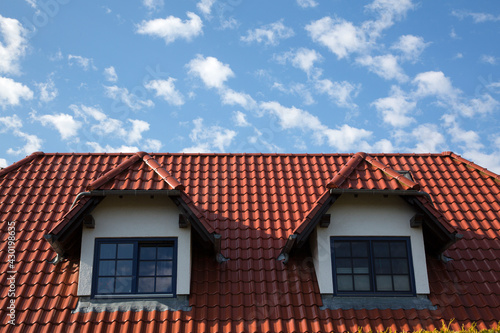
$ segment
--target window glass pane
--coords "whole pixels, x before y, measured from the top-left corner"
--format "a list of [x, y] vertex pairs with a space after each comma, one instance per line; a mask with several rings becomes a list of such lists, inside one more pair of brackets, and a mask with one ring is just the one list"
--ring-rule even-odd
[[408, 263], [407, 259], [392, 259], [392, 273], [395, 274], [407, 274], [409, 273], [408, 268]]
[[172, 261], [158, 261], [157, 264], [157, 270], [156, 275], [163, 276], [168, 275], [172, 275]]
[[115, 292], [118, 293], [131, 293], [132, 291], [132, 277], [117, 277], [116, 279], [116, 283]]
[[350, 258], [343, 258], [339, 259], [336, 259], [336, 272], [342, 274], [348, 274], [352, 273], [351, 260]]
[[389, 243], [390, 242], [380, 241], [376, 241], [372, 242], [374, 257], [388, 257], [390, 256]]
[[168, 277], [166, 278], [157, 278], [156, 281], [156, 292], [168, 293], [172, 293], [172, 278]]
[[354, 278], [354, 282], [355, 290], [358, 291], [370, 291], [370, 280], [369, 275], [355, 275]]
[[351, 241], [352, 247], [352, 256], [355, 257], [368, 257], [368, 242], [364, 241], [353, 241], [352, 243]]
[[161, 246], [163, 247], [158, 247], [158, 253], [157, 258], [161, 260], [169, 259], [173, 259], [173, 247], [169, 246]]
[[156, 247], [146, 246], [148, 247], [144, 246], [140, 248], [140, 259], [143, 260], [155, 260], [156, 258]]
[[101, 243], [100, 246], [100, 258], [103, 259], [115, 259], [116, 257], [116, 244], [105, 244]]
[[392, 279], [391, 275], [377, 275], [376, 278], [377, 291], [392, 291]]
[[393, 257], [407, 257], [407, 249], [406, 242], [402, 241], [394, 241], [390, 243], [391, 255]]
[[389, 259], [374, 259], [375, 273], [378, 274], [391, 274], [391, 260]]
[[132, 259], [133, 257], [133, 244], [118, 244], [118, 254], [117, 258], [122, 259]]
[[339, 241], [335, 241], [334, 246], [335, 256], [338, 257], [349, 257], [351, 256], [350, 243], [351, 242]]
[[143, 261], [139, 262], [139, 276], [154, 276], [155, 274], [156, 266], [156, 262], [154, 261]]
[[394, 277], [393, 275], [394, 283], [394, 290], [397, 291], [410, 291], [410, 284], [409, 277], [406, 275], [395, 275]]
[[353, 272], [359, 274], [369, 274], [369, 260], [367, 259], [360, 259], [357, 258], [353, 259]]
[[98, 281], [97, 292], [101, 294], [112, 293], [113, 293], [114, 289], [114, 278], [110, 278], [106, 277], [107, 278], [99, 278]]
[[353, 285], [352, 276], [350, 275], [338, 275], [337, 278], [337, 287], [339, 291], [353, 291]]
[[125, 276], [125, 275], [129, 276], [132, 275], [132, 271], [133, 261], [131, 260], [121, 260], [117, 261], [116, 271], [116, 275], [121, 276]]
[[111, 276], [115, 275], [115, 261], [113, 260], [101, 260], [99, 264], [99, 276]]
[[154, 277], [148, 278], [150, 277], [146, 278], [139, 278], [138, 281], [138, 292], [141, 293], [153, 293], [155, 288], [154, 289], [155, 279]]

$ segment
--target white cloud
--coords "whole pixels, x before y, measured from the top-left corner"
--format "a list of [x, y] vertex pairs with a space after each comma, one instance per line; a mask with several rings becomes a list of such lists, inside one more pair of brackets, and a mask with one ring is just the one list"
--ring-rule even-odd
[[[485, 153], [478, 151], [468, 151], [464, 152], [463, 156], [468, 159], [479, 165], [483, 166], [492, 171], [500, 175], [500, 152], [497, 148], [497, 150], [490, 154]], [[496, 147], [500, 147], [500, 139], [495, 144]]]
[[493, 22], [500, 21], [500, 15], [495, 16], [495, 15], [488, 13], [479, 13], [475, 12], [465, 11], [453, 10], [452, 14], [460, 19], [464, 19], [468, 17], [472, 18], [475, 23]]
[[97, 69], [94, 64], [92, 58], [87, 58], [77, 55], [73, 55], [69, 54], [68, 57], [68, 63], [72, 66], [74, 62], [75, 63], [81, 67], [84, 71], [88, 71], [90, 69], [97, 70]]
[[327, 137], [329, 145], [335, 148], [340, 151], [349, 151], [356, 147], [363, 146], [361, 145], [367, 146], [367, 143], [363, 141], [368, 138], [372, 136], [372, 132], [362, 129], [355, 128], [345, 124], [338, 129], [327, 129], [324, 134]]
[[30, 88], [10, 78], [0, 77], [0, 105], [3, 109], [7, 106], [12, 106], [19, 105], [21, 99], [27, 100], [31, 100], [33, 97], [33, 93]]
[[127, 153], [131, 153], [138, 152], [140, 148], [133, 146], [128, 146], [124, 145], [117, 147], [113, 147], [109, 145], [103, 146], [96, 142], [87, 142], [86, 144], [90, 147], [92, 148], [95, 153], [100, 153], [104, 152], [111, 153], [120, 153], [122, 152]]
[[449, 78], [445, 76], [443, 72], [430, 71], [418, 74], [412, 82], [417, 85], [417, 89], [414, 94], [418, 97], [436, 96], [445, 99], [455, 99], [460, 92], [458, 89], [454, 88]]
[[184, 21], [179, 18], [172, 16], [170, 16], [164, 19], [155, 19], [148, 21], [142, 21], [137, 27], [137, 33], [163, 38], [167, 44], [171, 43], [177, 39], [184, 39], [189, 41], [203, 33], [202, 29], [203, 25], [201, 18], [197, 15], [191, 12], [187, 12], [188, 19]]
[[233, 120], [237, 127], [248, 127], [252, 125], [247, 121], [246, 116], [245, 114], [239, 111], [235, 111], [233, 114]]
[[81, 118], [85, 121], [86, 128], [90, 128], [90, 131], [103, 139], [107, 137], [120, 139], [124, 141], [129, 145], [135, 144], [139, 144], [143, 138], [143, 133], [149, 130], [150, 124], [142, 120], [134, 119], [127, 119], [127, 124], [126, 124], [120, 120], [108, 117], [103, 111], [97, 108], [83, 105], [79, 106], [75, 105], [70, 105], [70, 109], [76, 114], [74, 115]]
[[252, 42], [263, 43], [267, 45], [277, 45], [281, 39], [286, 39], [292, 37], [294, 33], [293, 29], [287, 27], [283, 24], [283, 20], [282, 20], [251, 30], [248, 30], [246, 36], [242, 36], [241, 39], [242, 41], [250, 43]]
[[306, 111], [293, 107], [289, 108], [283, 106], [277, 102], [264, 102], [260, 104], [262, 110], [278, 118], [278, 122], [282, 129], [300, 129], [305, 132], [309, 131], [315, 139], [317, 145], [321, 145], [326, 137], [329, 146], [341, 151], [348, 151], [362, 147], [369, 147], [365, 139], [371, 137], [372, 132], [362, 129], [355, 128], [345, 124], [336, 129], [331, 129], [321, 123], [317, 117]]
[[202, 0], [198, 2], [196, 6], [202, 13], [206, 15], [210, 15], [211, 11], [211, 9], [216, 0]]
[[342, 19], [333, 19], [329, 17], [325, 17], [319, 20], [314, 21], [305, 27], [311, 36], [312, 40], [325, 46], [340, 59], [347, 57], [351, 53], [356, 52], [366, 48], [367, 44], [365, 34], [362, 30], [351, 23]]
[[324, 130], [325, 126], [321, 124], [320, 120], [315, 116], [308, 112], [294, 107], [289, 108], [283, 106], [277, 102], [262, 102], [260, 105], [261, 109], [277, 117], [279, 121], [280, 126], [285, 129], [299, 128], [303, 130]]
[[466, 102], [460, 103], [455, 103], [454, 105], [457, 110], [464, 116], [470, 118], [478, 114], [489, 114], [498, 109], [500, 105], [500, 103], [488, 94], [484, 94], [478, 98], [474, 98]]
[[399, 87], [393, 86], [389, 97], [376, 99], [372, 104], [382, 116], [384, 122], [395, 127], [405, 127], [416, 121], [409, 114], [416, 109], [416, 102], [409, 99]]
[[142, 133], [149, 130], [150, 126], [149, 123], [146, 122], [142, 120], [132, 119], [128, 119], [128, 122], [132, 124], [132, 128], [129, 131], [127, 135], [126, 140], [128, 143], [137, 143], [141, 141], [142, 137]]
[[379, 16], [376, 21], [365, 21], [362, 28], [373, 38], [379, 37], [382, 31], [392, 26], [396, 20], [400, 20], [405, 17], [407, 12], [415, 7], [411, 0], [374, 0], [372, 3], [365, 6], [366, 9], [375, 13]]
[[22, 125], [23, 127], [22, 121], [18, 116], [14, 114], [13, 116], [0, 117], [0, 133], [10, 131], [15, 136], [20, 138], [25, 141], [24, 146], [16, 149], [12, 148], [12, 147], [7, 150], [7, 154], [18, 155], [28, 155], [36, 151], [40, 151], [42, 146], [42, 140], [35, 135], [32, 135], [21, 131]]
[[284, 63], [289, 60], [293, 66], [302, 70], [309, 75], [314, 68], [314, 64], [322, 60], [322, 56], [315, 50], [303, 48], [299, 48], [299, 49], [295, 51], [291, 51], [287, 52], [280, 56], [276, 56], [276, 58], [279, 62]]
[[50, 77], [47, 82], [43, 83], [35, 83], [38, 88], [40, 92], [40, 99], [41, 101], [46, 103], [51, 101], [55, 99], [58, 95], [58, 90], [55, 86], [53, 79]]
[[143, 0], [143, 5], [150, 10], [155, 11], [159, 9], [163, 8], [164, 4], [164, 0]]
[[6, 159], [0, 158], [0, 169], [3, 168], [7, 167], [8, 165], [8, 163]]
[[283, 84], [275, 82], [272, 87], [275, 88], [284, 93], [289, 94], [297, 95], [301, 97], [303, 101], [303, 104], [308, 105], [314, 104], [315, 102], [314, 98], [313, 98], [312, 94], [307, 86], [301, 83], [291, 83], [287, 89]]
[[304, 8], [315, 7], [319, 4], [314, 0], [297, 0], [297, 3], [300, 7]]
[[33, 118], [38, 121], [44, 126], [50, 126], [55, 128], [60, 134], [62, 139], [66, 140], [76, 136], [78, 132], [82, 125], [82, 123], [74, 119], [72, 115], [60, 113], [59, 114], [38, 116], [35, 114], [32, 115]]
[[254, 109], [257, 105], [254, 99], [249, 95], [245, 93], [235, 91], [229, 88], [221, 89], [221, 101], [223, 105], [239, 105], [245, 109], [248, 110]]
[[111, 66], [104, 69], [104, 75], [106, 80], [110, 82], [116, 82], [118, 79], [118, 77], [114, 67], [112, 66]]
[[116, 86], [104, 86], [106, 95], [116, 101], [120, 101], [133, 110], [139, 110], [145, 107], [153, 107], [154, 103], [150, 100], [142, 100], [134, 94], [129, 92], [127, 88], [121, 88], [115, 85]]
[[0, 14], [0, 73], [15, 74], [19, 74], [19, 59], [24, 56], [28, 45], [26, 35], [27, 35], [27, 31], [18, 20], [4, 17]]
[[491, 55], [482, 55], [480, 59], [481, 62], [493, 65], [496, 65], [497, 63], [498, 58]]
[[402, 54], [402, 59], [411, 61], [416, 62], [426, 47], [430, 45], [430, 43], [426, 43], [422, 37], [415, 36], [411, 35], [404, 35], [399, 38], [398, 42], [393, 44], [390, 48], [400, 51]]
[[328, 79], [323, 79], [321, 80], [317, 80], [315, 84], [316, 89], [321, 93], [325, 93], [334, 101], [336, 105], [353, 109], [359, 107], [353, 102], [352, 98], [357, 96], [361, 88], [359, 84], [358, 85], [352, 84], [346, 81], [338, 82], [333, 82]]
[[476, 132], [471, 130], [467, 131], [461, 128], [457, 121], [456, 116], [450, 114], [446, 114], [441, 118], [444, 122], [444, 126], [448, 128], [447, 132], [451, 137], [453, 142], [462, 143], [463, 147], [462, 148], [466, 151], [478, 151], [484, 147], [481, 141], [480, 136]]
[[187, 65], [190, 74], [195, 75], [202, 79], [202, 80], [208, 88], [222, 88], [226, 80], [231, 77], [235, 77], [233, 72], [228, 65], [221, 62], [216, 58], [212, 57], [208, 57], [204, 58], [202, 55], [198, 55], [196, 58], [191, 60]]
[[154, 90], [157, 97], [161, 97], [170, 104], [173, 105], [180, 106], [184, 104], [184, 98], [182, 94], [175, 88], [175, 83], [176, 79], [170, 77], [166, 80], [153, 80], [148, 82], [144, 85], [146, 89], [150, 90]]
[[145, 142], [144, 147], [147, 151], [156, 152], [160, 152], [160, 149], [161, 151], [163, 145], [161, 142], [161, 141], [154, 139], [146, 139]]
[[408, 80], [408, 78], [401, 67], [398, 63], [398, 58], [391, 54], [386, 55], [378, 56], [373, 57], [368, 55], [361, 57], [357, 58], [356, 62], [368, 68], [368, 70], [374, 73], [387, 80], [391, 80], [394, 79], [400, 82], [404, 82]]
[[237, 134], [236, 132], [216, 125], [212, 126], [204, 126], [202, 118], [198, 118], [193, 121], [195, 127], [191, 132], [189, 136], [194, 144], [195, 145], [185, 149], [182, 151], [187, 153], [191, 152], [225, 152], [228, 147], [230, 146]]
[[416, 144], [412, 151], [418, 153], [426, 153], [442, 151], [444, 147], [445, 143], [445, 139], [443, 135], [441, 130], [434, 124], [421, 124], [408, 135], [416, 141]]

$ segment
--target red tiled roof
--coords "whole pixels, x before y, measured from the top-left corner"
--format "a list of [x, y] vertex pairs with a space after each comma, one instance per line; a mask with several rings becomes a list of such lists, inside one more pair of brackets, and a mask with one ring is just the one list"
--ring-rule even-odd
[[[431, 292], [429, 298], [436, 310], [339, 310], [323, 309], [315, 274], [306, 250], [295, 254], [286, 265], [276, 259], [289, 237], [300, 224], [325, 192], [327, 185], [354, 157], [350, 154], [297, 155], [269, 154], [150, 154], [158, 164], [146, 169], [141, 154], [48, 154], [38, 153], [0, 171], [0, 219], [2, 232], [0, 238], [0, 331], [8, 328], [7, 222], [16, 221], [16, 328], [21, 332], [106, 331], [137, 332], [259, 332], [302, 331], [317, 332], [370, 330], [377, 331], [388, 329], [403, 331], [439, 328], [453, 319], [452, 328], [457, 329], [474, 321], [482, 328], [496, 327], [500, 316], [500, 177], [452, 153], [434, 154], [374, 154], [360, 162], [343, 179], [333, 182], [339, 188], [351, 188], [360, 182], [365, 187], [405, 190], [417, 185], [430, 196], [446, 227], [464, 235], [462, 239], [444, 253], [454, 260], [447, 263], [429, 256], [428, 265]], [[184, 186], [183, 192], [214, 231], [220, 234], [222, 253], [229, 261], [217, 265], [214, 257], [195, 245], [193, 252], [190, 311], [131, 311], [72, 313], [77, 303], [78, 263], [67, 261], [54, 265], [48, 262], [56, 255], [44, 237], [68, 213], [76, 195], [101, 178], [104, 188], [151, 189], [166, 183], [174, 189], [172, 178]], [[390, 170], [410, 170], [415, 184], [393, 174]]]

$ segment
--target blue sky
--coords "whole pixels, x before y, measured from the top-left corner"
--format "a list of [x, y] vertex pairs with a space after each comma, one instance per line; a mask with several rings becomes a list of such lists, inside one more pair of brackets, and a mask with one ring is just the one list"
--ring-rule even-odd
[[142, 150], [150, 152], [253, 152], [274, 153], [401, 152], [439, 152], [451, 150], [496, 172], [500, 172], [500, 42], [500, 1], [450, 1], [376, 0], [370, 1], [320, 0], [183, 0], [88, 1], [66, 0], [1, 0], [0, 5], [0, 167], [4, 167], [35, 151], [54, 152], [125, 152]]

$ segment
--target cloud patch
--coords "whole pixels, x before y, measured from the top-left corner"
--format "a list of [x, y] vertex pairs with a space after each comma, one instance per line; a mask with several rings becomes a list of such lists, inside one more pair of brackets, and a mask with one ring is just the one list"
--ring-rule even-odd
[[277, 45], [280, 40], [289, 38], [294, 36], [294, 32], [292, 28], [287, 27], [283, 24], [283, 20], [278, 21], [252, 30], [248, 30], [246, 36], [242, 36], [241, 40], [248, 43], [256, 42], [257, 43], [262, 43], [266, 45]]
[[171, 43], [178, 39], [182, 39], [189, 41], [203, 33], [202, 29], [203, 25], [201, 18], [197, 15], [191, 12], [187, 12], [188, 19], [184, 20], [184, 21], [179, 18], [172, 16], [170, 16], [164, 19], [155, 19], [147, 21], [142, 21], [137, 27], [137, 33], [150, 36], [162, 38], [164, 39], [166, 44]]
[[170, 77], [166, 80], [154, 80], [147, 82], [144, 86], [146, 89], [154, 91], [156, 96], [162, 98], [170, 104], [172, 105], [179, 106], [183, 105], [185, 103], [183, 95], [176, 89], [175, 84], [176, 79]]

